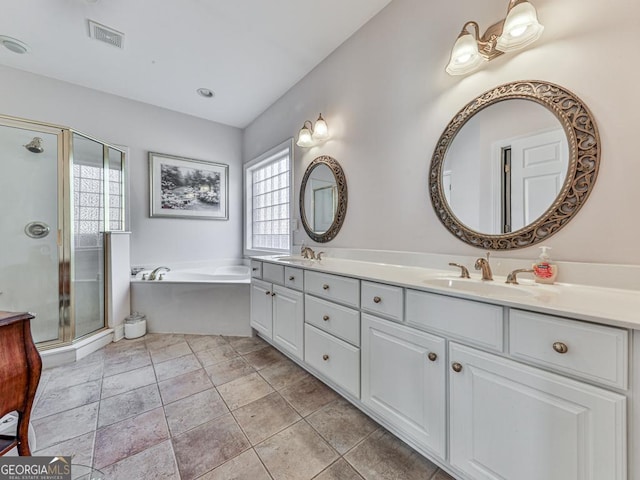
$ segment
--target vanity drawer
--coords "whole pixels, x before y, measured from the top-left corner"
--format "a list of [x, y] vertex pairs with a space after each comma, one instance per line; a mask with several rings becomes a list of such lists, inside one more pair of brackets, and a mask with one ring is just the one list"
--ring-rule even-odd
[[628, 350], [629, 342], [627, 330], [559, 318], [553, 316], [512, 309], [510, 309], [510, 352], [512, 356], [529, 362], [617, 388], [626, 389], [628, 380]]
[[305, 362], [315, 369], [322, 375], [356, 397], [360, 399], [360, 349], [353, 346], [306, 323], [305, 328]]
[[251, 260], [251, 277], [254, 278], [261, 279], [262, 277], [262, 262], [254, 260]]
[[262, 279], [266, 281], [282, 285], [284, 284], [284, 265], [277, 265], [264, 262], [262, 269]]
[[360, 282], [356, 279], [311, 271], [306, 270], [304, 277], [305, 291], [318, 296], [358, 308], [360, 305]]
[[450, 336], [468, 343], [499, 351], [503, 350], [503, 308], [499, 306], [486, 304], [447, 296], [412, 290], [407, 290], [406, 305], [406, 320], [407, 324]]
[[379, 314], [399, 322], [403, 320], [404, 309], [403, 298], [403, 290], [401, 287], [391, 286], [373, 282], [363, 281], [361, 287], [361, 303], [362, 309], [370, 312]]
[[307, 294], [305, 297], [305, 321], [320, 329], [340, 338], [356, 346], [360, 346], [360, 313], [356, 310], [317, 298]]
[[304, 274], [302, 269], [290, 267], [285, 267], [284, 274], [284, 286], [297, 290], [303, 290], [303, 276]]

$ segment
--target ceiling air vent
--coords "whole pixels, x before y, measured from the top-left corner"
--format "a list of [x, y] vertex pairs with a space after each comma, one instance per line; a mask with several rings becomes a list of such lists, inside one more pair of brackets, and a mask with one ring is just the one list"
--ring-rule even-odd
[[89, 36], [94, 39], [103, 42], [121, 49], [123, 49], [124, 41], [124, 34], [111, 28], [100, 24], [91, 20], [88, 20], [89, 26]]

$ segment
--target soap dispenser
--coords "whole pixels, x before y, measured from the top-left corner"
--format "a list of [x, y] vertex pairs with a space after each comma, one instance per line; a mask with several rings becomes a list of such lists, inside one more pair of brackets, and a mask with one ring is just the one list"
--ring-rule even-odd
[[543, 284], [554, 284], [558, 272], [557, 265], [551, 263], [551, 262], [548, 252], [552, 247], [542, 246], [541, 248], [541, 253], [537, 262], [532, 265], [535, 281], [535, 282]]

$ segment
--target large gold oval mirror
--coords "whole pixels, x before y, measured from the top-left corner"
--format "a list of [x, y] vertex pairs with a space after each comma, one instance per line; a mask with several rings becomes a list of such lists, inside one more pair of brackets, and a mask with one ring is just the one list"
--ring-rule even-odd
[[440, 221], [460, 240], [482, 249], [508, 249], [521, 248], [541, 242], [564, 226], [584, 204], [596, 180], [600, 157], [600, 142], [596, 124], [590, 112], [580, 99], [562, 87], [542, 81], [528, 81], [506, 84], [484, 93], [465, 106], [451, 121], [439, 139], [431, 161], [429, 187], [432, 204]]
[[300, 194], [300, 213], [304, 229], [312, 240], [322, 243], [332, 240], [338, 233], [344, 221], [347, 207], [347, 189], [346, 178], [340, 165], [334, 158], [327, 156], [320, 156], [313, 160], [306, 170], [302, 182]]

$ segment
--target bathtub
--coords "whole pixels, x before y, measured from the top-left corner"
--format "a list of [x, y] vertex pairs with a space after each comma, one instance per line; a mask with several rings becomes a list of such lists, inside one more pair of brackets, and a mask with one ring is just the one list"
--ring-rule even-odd
[[161, 280], [141, 280], [145, 273], [147, 277], [151, 270], [145, 270], [137, 274], [131, 281], [131, 310], [145, 314], [147, 318], [147, 331], [151, 333], [172, 333], [247, 336], [251, 336], [250, 317], [250, 266], [237, 265], [221, 265], [190, 267], [171, 266], [171, 271], [164, 273]]

